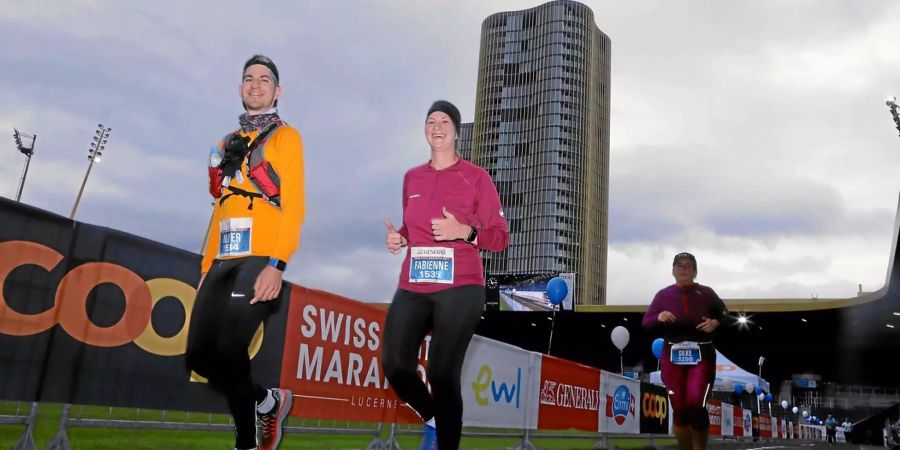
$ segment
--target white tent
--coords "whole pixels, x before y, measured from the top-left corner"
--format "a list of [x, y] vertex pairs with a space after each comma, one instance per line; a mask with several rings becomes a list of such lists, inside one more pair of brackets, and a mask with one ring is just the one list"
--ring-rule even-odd
[[[745, 386], [749, 383], [762, 388], [766, 391], [771, 392], [769, 384], [765, 379], [758, 378], [756, 374], [745, 371], [727, 358], [720, 352], [716, 349], [716, 377], [713, 390], [720, 391], [733, 391], [735, 384], [740, 384]], [[650, 382], [655, 384], [662, 385], [661, 376], [660, 371], [655, 371], [650, 374]]]

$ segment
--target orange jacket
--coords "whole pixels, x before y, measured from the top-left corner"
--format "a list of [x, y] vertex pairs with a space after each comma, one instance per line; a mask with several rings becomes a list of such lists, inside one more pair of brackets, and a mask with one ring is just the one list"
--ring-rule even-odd
[[[303, 147], [299, 132], [294, 128], [286, 124], [273, 131], [264, 145], [265, 157], [280, 177], [281, 205], [280, 209], [261, 199], [254, 200], [252, 209], [248, 209], [250, 198], [234, 194], [221, 204], [216, 198], [211, 226], [201, 266], [201, 273], [206, 273], [210, 268], [214, 259], [219, 258], [220, 224], [223, 220], [241, 218], [252, 218], [251, 241], [251, 255], [272, 257], [288, 262], [299, 245], [301, 224], [305, 216], [305, 188]], [[251, 192], [258, 192], [249, 180], [247, 173], [247, 164], [246, 159], [240, 170], [243, 176], [242, 184], [232, 178], [230, 185]], [[259, 131], [241, 134], [255, 139]]]

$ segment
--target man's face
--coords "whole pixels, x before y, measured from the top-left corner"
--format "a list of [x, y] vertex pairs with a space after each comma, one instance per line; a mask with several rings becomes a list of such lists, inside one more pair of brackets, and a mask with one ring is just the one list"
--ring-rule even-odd
[[259, 114], [271, 109], [281, 93], [281, 87], [277, 85], [274, 75], [268, 67], [258, 64], [248, 66], [244, 74], [243, 81], [240, 87], [240, 95], [250, 115]]
[[673, 267], [672, 273], [676, 281], [676, 284], [683, 285], [687, 285], [691, 284], [696, 276], [696, 268], [689, 258], [680, 258], [675, 263]]

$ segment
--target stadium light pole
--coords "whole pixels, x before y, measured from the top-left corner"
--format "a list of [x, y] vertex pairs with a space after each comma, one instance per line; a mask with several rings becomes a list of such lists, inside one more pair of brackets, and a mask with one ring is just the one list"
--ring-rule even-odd
[[19, 202], [23, 191], [25, 182], [30, 164], [30, 160], [34, 152], [34, 144], [36, 139], [36, 135], [31, 135], [23, 133], [16, 129], [14, 129], [14, 139], [18, 150], [26, 156], [26, 161], [17, 191], [16, 196], [16, 201]]
[[888, 107], [892, 116], [892, 118], [895, 124], [896, 129], [900, 132], [900, 115], [898, 115], [898, 105], [897, 100], [895, 96], [889, 96], [886, 100], [886, 104]]
[[102, 153], [106, 146], [111, 129], [106, 127], [102, 124], [98, 124], [98, 128], [95, 133], [88, 156], [89, 164], [80, 189], [77, 196], [70, 215], [70, 219], [74, 219], [81, 198], [88, 178], [91, 172], [94, 162], [100, 163], [102, 159]]

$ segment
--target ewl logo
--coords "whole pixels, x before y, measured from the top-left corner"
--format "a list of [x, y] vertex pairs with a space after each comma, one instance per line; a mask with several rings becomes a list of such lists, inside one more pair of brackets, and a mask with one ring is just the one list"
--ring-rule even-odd
[[[483, 365], [479, 371], [475, 381], [471, 384], [475, 394], [476, 402], [482, 406], [487, 406], [492, 400], [496, 403], [503, 401], [508, 404], [515, 403], [516, 410], [520, 407], [521, 381], [521, 368], [517, 368], [515, 383], [509, 384], [505, 382], [499, 383], [493, 379], [490, 365]], [[490, 389], [489, 396], [484, 395]]]
[[606, 412], [606, 417], [613, 417], [617, 425], [622, 425], [628, 418], [628, 416], [635, 417], [635, 398], [626, 385], [620, 385], [615, 391], [612, 396], [607, 395]]

